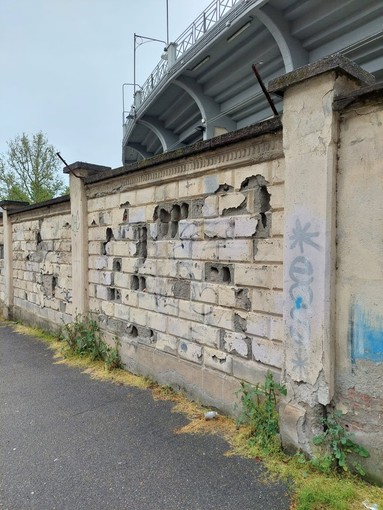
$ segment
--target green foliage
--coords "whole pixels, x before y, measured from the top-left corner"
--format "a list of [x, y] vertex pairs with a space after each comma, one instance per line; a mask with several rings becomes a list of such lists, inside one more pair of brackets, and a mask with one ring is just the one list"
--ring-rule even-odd
[[352, 482], [350, 481], [327, 478], [312, 478], [302, 487], [299, 493], [297, 505], [297, 510], [349, 510], [351, 501], [355, 498], [356, 492], [355, 488]]
[[65, 189], [63, 181], [58, 176], [60, 165], [56, 155], [56, 151], [54, 147], [50, 145], [46, 137], [42, 132], [38, 132], [30, 137], [24, 133], [15, 137], [13, 140], [8, 141], [8, 150], [6, 155], [0, 157], [0, 199], [5, 200], [25, 201], [31, 203], [36, 203], [51, 199], [64, 193]]
[[[312, 463], [316, 468], [325, 473], [329, 473], [333, 469], [340, 471], [348, 471], [349, 469], [347, 458], [350, 454], [355, 454], [365, 458], [369, 456], [369, 452], [365, 448], [353, 441], [353, 435], [345, 430], [340, 421], [342, 417], [342, 413], [338, 411], [330, 412], [327, 417], [322, 419], [322, 423], [324, 426], [324, 432], [313, 438], [314, 445], [321, 446], [325, 453], [319, 456], [313, 458]], [[351, 466], [362, 477], [365, 473], [358, 462], [352, 461]]]
[[238, 419], [239, 424], [247, 423], [250, 427], [250, 435], [249, 444], [257, 444], [262, 450], [267, 452], [275, 449], [277, 436], [279, 432], [279, 419], [277, 406], [279, 395], [286, 395], [287, 391], [285, 386], [278, 383], [273, 379], [273, 374], [269, 371], [266, 376], [264, 384], [257, 384], [256, 387], [241, 381], [241, 389], [236, 393], [240, 395], [241, 405], [241, 412]]
[[104, 361], [106, 367], [109, 371], [121, 367], [122, 365], [118, 349], [118, 341], [116, 341], [116, 346], [112, 347], [104, 342], [98, 323], [94, 320], [88, 317], [82, 317], [78, 316], [72, 323], [66, 324], [63, 327], [60, 334], [60, 340], [66, 342], [68, 348], [71, 353], [80, 356], [89, 356], [93, 361], [98, 360]]

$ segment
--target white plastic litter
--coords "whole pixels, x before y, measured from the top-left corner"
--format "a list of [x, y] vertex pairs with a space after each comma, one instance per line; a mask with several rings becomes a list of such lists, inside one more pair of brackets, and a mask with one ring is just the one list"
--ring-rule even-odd
[[366, 509], [371, 510], [379, 510], [379, 506], [377, 504], [373, 503], [371, 503], [367, 500], [366, 500], [362, 503]]
[[204, 414], [205, 420], [212, 420], [217, 418], [218, 417], [218, 413], [215, 411], [209, 411]]

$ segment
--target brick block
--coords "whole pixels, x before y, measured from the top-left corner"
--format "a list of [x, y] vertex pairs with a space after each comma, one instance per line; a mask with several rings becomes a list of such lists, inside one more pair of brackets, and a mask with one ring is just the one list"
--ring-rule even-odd
[[160, 332], [165, 333], [167, 328], [167, 322], [165, 317], [159, 313], [158, 312], [146, 311], [146, 324], [147, 326], [155, 331], [159, 331]]
[[253, 255], [253, 240], [227, 240], [225, 241], [219, 241], [218, 248], [218, 257], [220, 261], [236, 261], [243, 262], [251, 260]]
[[222, 215], [224, 211], [235, 210], [241, 209], [242, 205], [247, 201], [245, 195], [239, 192], [233, 192], [225, 194], [218, 196], [219, 200], [218, 207], [218, 211], [219, 215]]
[[272, 161], [272, 165], [271, 169], [272, 171], [271, 182], [272, 184], [283, 183], [285, 179], [285, 160], [286, 159], [283, 158]]
[[272, 236], [283, 236], [284, 232], [284, 228], [285, 224], [284, 219], [284, 212], [279, 210], [277, 211], [272, 211], [271, 228]]
[[167, 241], [169, 244], [169, 256], [176, 259], [190, 259], [192, 252], [192, 241], [186, 240], [181, 241]]
[[209, 305], [204, 304], [191, 301], [179, 300], [179, 317], [192, 321], [199, 322], [203, 322], [206, 315], [210, 311]]
[[233, 376], [242, 381], [244, 381], [254, 385], [259, 384], [263, 384], [268, 371], [269, 369], [272, 373], [276, 381], [280, 381], [280, 371], [263, 365], [252, 360], [246, 360], [239, 358], [234, 357], [232, 366], [233, 370]]
[[[178, 278], [194, 280], [201, 280], [203, 271], [203, 265], [198, 262], [186, 260], [180, 260], [176, 262], [176, 271], [174, 275], [169, 273], [169, 276], [174, 276]], [[171, 262], [173, 261], [168, 261]]]
[[200, 282], [194, 282], [194, 280], [191, 284], [191, 297], [192, 301], [203, 302], [207, 303], [218, 304], [218, 292], [217, 285]]
[[282, 316], [278, 317], [275, 316], [271, 317], [271, 323], [270, 338], [273, 340], [278, 340], [282, 342], [283, 341], [285, 337], [284, 332], [284, 327], [283, 318]]
[[258, 288], [254, 288], [252, 291], [252, 310], [257, 311], [275, 314], [283, 314], [283, 292], [278, 290], [271, 290]]
[[264, 262], [283, 262], [283, 239], [277, 239], [273, 238], [271, 239], [258, 239], [254, 240], [254, 261], [261, 263]]
[[208, 218], [217, 217], [218, 215], [218, 196], [214, 195], [213, 195], [206, 198], [204, 204], [202, 208], [202, 213], [204, 218]]
[[119, 205], [122, 209], [122, 207], [134, 206], [138, 204], [136, 197], [136, 190], [131, 190], [133, 191], [129, 191], [120, 193], [119, 198]]
[[148, 294], [147, 292], [138, 292], [138, 301], [139, 307], [146, 310], [157, 311], [157, 305], [156, 296], [152, 294]]
[[155, 186], [147, 186], [147, 187], [139, 189], [136, 190], [136, 195], [135, 199], [137, 204], [150, 204], [155, 202]]
[[162, 333], [158, 333], [157, 336], [156, 349], [168, 353], [175, 355], [177, 355], [178, 351], [178, 346], [179, 342], [178, 338], [167, 334]]
[[154, 201], [155, 203], [174, 200], [176, 196], [177, 197], [181, 195], [179, 195], [178, 186], [178, 182], [176, 181], [177, 182], [173, 182], [157, 186], [156, 186], [155, 190], [155, 194]]
[[211, 240], [209, 241], [194, 241], [192, 244], [192, 260], [203, 260], [210, 261], [218, 259], [218, 241]]
[[181, 339], [179, 343], [178, 350], [179, 357], [195, 363], [202, 364], [203, 358], [203, 346]]
[[174, 317], [168, 316], [166, 321], [167, 323], [167, 332], [172, 335], [184, 339], [189, 339], [189, 321], [181, 319]]
[[186, 239], [193, 240], [203, 240], [203, 224], [201, 221], [191, 220], [181, 220], [178, 225], [179, 231], [179, 238], [182, 240]]
[[262, 315], [257, 313], [249, 312], [246, 319], [246, 332], [252, 335], [265, 338], [270, 338], [270, 327], [271, 317], [267, 315]]
[[283, 364], [284, 353], [283, 348], [283, 344], [279, 342], [275, 342], [268, 340], [263, 340], [259, 338], [255, 339], [255, 337], [252, 341], [252, 351], [253, 359], [258, 362], [271, 366], [278, 368], [282, 368]]
[[187, 277], [179, 275], [178, 269], [178, 265], [182, 263], [183, 264], [187, 264], [187, 262], [169, 259], [167, 260], [161, 260], [157, 262], [157, 266], [156, 275], [159, 277], [165, 277], [174, 278], [179, 276], [183, 278]]
[[179, 182], [179, 197], [184, 197], [186, 198], [194, 196], [203, 195], [203, 182], [202, 177], [198, 177], [194, 178], [189, 178]]
[[204, 353], [204, 366], [229, 374], [233, 373], [232, 372], [232, 358], [229, 354], [219, 350], [210, 348], [205, 346]]
[[234, 238], [242, 238], [253, 237], [256, 232], [258, 224], [258, 218], [247, 216], [239, 216], [234, 218]]
[[234, 237], [234, 218], [230, 217], [225, 218], [206, 219], [204, 223], [204, 233], [207, 238], [218, 238], [225, 239]]
[[167, 315], [178, 316], [179, 304], [179, 300], [176, 299], [171, 297], [161, 296], [156, 296], [156, 306], [157, 306], [156, 310], [161, 314]]
[[271, 280], [271, 287], [274, 289], [278, 289], [282, 290], [283, 288], [283, 265], [273, 265], [271, 271], [272, 275]]
[[206, 306], [206, 310], [205, 323], [210, 325], [229, 330], [234, 330], [234, 320], [232, 312], [225, 308], [218, 307], [212, 306], [208, 310], [208, 305], [204, 305]]
[[219, 348], [220, 342], [220, 329], [204, 324], [194, 322], [190, 324], [190, 340], [197, 343], [209, 346], [215, 348]]
[[267, 265], [245, 264], [237, 264], [235, 268], [235, 284], [242, 286], [260, 287], [269, 288], [271, 284], [272, 272], [272, 267]]
[[232, 354], [236, 354], [242, 357], [247, 358], [251, 355], [251, 340], [246, 335], [241, 333], [233, 332], [226, 331], [223, 336], [223, 343], [222, 348], [226, 351]]
[[275, 184], [269, 188], [269, 192], [271, 193], [271, 201], [270, 199], [272, 209], [275, 210], [284, 208], [285, 200], [284, 184]]

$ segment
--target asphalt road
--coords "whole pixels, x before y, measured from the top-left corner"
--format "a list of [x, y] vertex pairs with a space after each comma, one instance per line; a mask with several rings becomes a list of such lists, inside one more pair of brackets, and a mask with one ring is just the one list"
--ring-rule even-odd
[[171, 402], [153, 400], [150, 391], [121, 386], [106, 382], [93, 380], [75, 368], [54, 364], [51, 351], [35, 338], [17, 334], [7, 325], [0, 325], [0, 510], [106, 510], [234, 510], [288, 510], [289, 502], [286, 487], [280, 483], [264, 483], [260, 478], [263, 471], [262, 465], [255, 460], [223, 456], [229, 445], [220, 437], [183, 434], [177, 435], [172, 431], [188, 422], [183, 415], [171, 412]]

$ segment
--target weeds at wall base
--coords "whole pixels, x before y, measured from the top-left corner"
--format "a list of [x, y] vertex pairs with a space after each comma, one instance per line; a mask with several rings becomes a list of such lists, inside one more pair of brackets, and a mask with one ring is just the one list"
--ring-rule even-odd
[[252, 433], [250, 425], [238, 425], [230, 417], [220, 416], [215, 420], [207, 421], [203, 418], [206, 408], [185, 398], [182, 393], [176, 392], [169, 386], [161, 386], [142, 376], [137, 376], [119, 368], [111, 371], [106, 370], [105, 363], [100, 360], [93, 360], [87, 355], [78, 356], [68, 351], [63, 355], [63, 344], [57, 338], [38, 329], [19, 325], [13, 325], [14, 330], [22, 334], [33, 336], [43, 341], [54, 353], [55, 362], [78, 368], [92, 378], [112, 382], [116, 384], [151, 390], [154, 399], [174, 401], [173, 412], [182, 413], [188, 418], [189, 423], [175, 431], [176, 434], [217, 434], [226, 439], [229, 445], [226, 455], [247, 457], [263, 463], [268, 470], [264, 478], [277, 477], [289, 483], [293, 500], [291, 510], [364, 510], [363, 501], [368, 500], [377, 504], [379, 510], [383, 510], [383, 489], [370, 485], [359, 478], [349, 473], [345, 473], [341, 476], [335, 473], [327, 474], [319, 473], [301, 452], [293, 456], [287, 456], [280, 449], [266, 453], [259, 445], [248, 443]]

